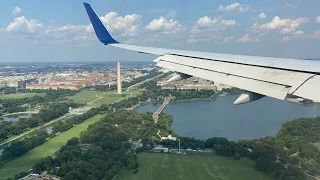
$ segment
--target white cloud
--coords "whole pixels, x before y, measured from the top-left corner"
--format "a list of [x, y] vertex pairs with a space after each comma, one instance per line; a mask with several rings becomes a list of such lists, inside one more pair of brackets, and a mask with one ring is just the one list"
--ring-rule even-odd
[[290, 41], [291, 39], [291, 37], [287, 36], [286, 36], [281, 39], [284, 41]]
[[177, 21], [171, 18], [172, 19], [168, 19], [162, 16], [158, 19], [155, 19], [151, 21], [148, 25], [145, 26], [145, 29], [149, 31], [162, 31], [163, 34], [170, 34], [170, 33], [174, 34], [183, 30], [184, 29], [182, 25]]
[[221, 19], [220, 24], [228, 26], [232, 26], [236, 25], [236, 21], [234, 20], [222, 20]]
[[172, 10], [174, 11], [169, 12], [167, 15], [168, 18], [175, 18], [177, 13], [175, 12], [177, 11]]
[[[59, 32], [67, 31], [75, 33], [82, 32], [93, 32], [93, 28], [92, 25], [71, 25], [69, 24], [61, 27], [59, 27], [53, 30], [57, 31], [61, 31]], [[47, 34], [49, 31], [51, 30], [47, 30]]]
[[261, 19], [263, 19], [267, 18], [267, 17], [264, 12], [262, 12], [257, 16]]
[[250, 42], [254, 42], [261, 41], [259, 39], [260, 35], [256, 38], [252, 38], [248, 35], [250, 34], [245, 34], [244, 36], [238, 39], [237, 38], [237, 42], [245, 43]]
[[211, 18], [207, 16], [206, 16], [199, 18], [199, 19], [193, 29], [194, 32], [201, 29], [202, 28], [222, 29], [226, 27], [232, 27], [237, 24], [235, 20], [223, 20], [219, 18], [215, 17]]
[[[70, 24], [62, 26], [44, 25], [33, 19], [30, 20], [23, 16], [14, 18], [13, 22], [6, 27], [6, 31], [10, 33], [11, 32], [21, 33], [21, 35], [17, 34], [15, 36], [23, 37], [27, 36], [27, 33], [32, 34], [33, 40], [38, 40], [42, 38], [46, 37], [48, 42], [69, 42], [83, 40], [91, 40], [96, 39], [95, 37], [93, 28], [91, 24], [87, 25], [74, 25]], [[137, 35], [140, 30], [140, 22], [141, 16], [135, 14], [123, 16], [119, 16], [116, 12], [112, 12], [100, 17], [101, 21], [106, 25], [108, 29], [116, 35], [127, 36], [133, 36]]]
[[9, 32], [21, 32], [26, 33], [24, 32], [31, 33], [35, 33], [43, 27], [43, 25], [39, 23], [35, 20], [34, 19], [28, 20], [23, 16], [15, 18], [14, 17], [14, 21], [7, 26], [6, 30]]
[[140, 15], [135, 14], [123, 16], [117, 16], [119, 15], [115, 12], [111, 12], [102, 17], [100, 17], [101, 21], [106, 25], [107, 25], [108, 30], [112, 32], [121, 32], [121, 35], [126, 36], [130, 36], [137, 35], [140, 28], [140, 23], [142, 16]]
[[320, 30], [315, 32], [314, 31], [313, 35], [315, 38], [319, 38], [320, 40]]
[[296, 8], [297, 6], [287, 3], [285, 3], [285, 7], [290, 8]]
[[[211, 18], [207, 16], [206, 16], [199, 18], [199, 19], [193, 27], [191, 31], [191, 35], [187, 41], [187, 43], [204, 42], [208, 42], [212, 41], [217, 42], [218, 35], [215, 33], [224, 29], [233, 27], [237, 24], [235, 20], [226, 20], [216, 17]], [[220, 43], [223, 40], [219, 40]]]
[[294, 31], [294, 35], [300, 35], [304, 34], [304, 32], [300, 30], [295, 32]]
[[234, 38], [235, 37], [232, 36], [224, 38], [223, 42], [229, 42], [233, 40]]
[[241, 12], [245, 12], [249, 10], [249, 7], [245, 7], [243, 6], [238, 2], [228, 5], [224, 6], [223, 5], [219, 5], [218, 9], [216, 10], [220, 11], [225, 12], [237, 11]]
[[[118, 33], [122, 36], [133, 36], [137, 35], [140, 29], [140, 21], [142, 16], [134, 14], [130, 15], [122, 16], [117, 16], [119, 15], [115, 12], [110, 12], [104, 16], [100, 17], [101, 20], [105, 25], [110, 32]], [[91, 24], [87, 25], [69, 25], [71, 24], [63, 26], [50, 29], [47, 29], [46, 32], [47, 34], [53, 32], [58, 32], [67, 33], [73, 35], [75, 35], [75, 40], [83, 40], [90, 39], [88, 35], [93, 33], [94, 32], [93, 28]]]
[[295, 31], [295, 29], [293, 28], [283, 28], [280, 32], [283, 34], [289, 34]]
[[12, 12], [13, 15], [15, 15], [21, 12], [22, 12], [21, 8], [17, 6], [16, 6]]
[[298, 27], [302, 25], [307, 23], [309, 21], [308, 18], [289, 19], [282, 19], [278, 16], [275, 16], [272, 21], [269, 22], [261, 25], [260, 24], [260, 27], [258, 23], [255, 23], [252, 27], [252, 28], [257, 30], [258, 29], [271, 30], [278, 29], [283, 34], [287, 34], [295, 32]]
[[316, 19], [316, 22], [320, 24], [320, 17], [319, 15]]
[[250, 39], [249, 34], [245, 34], [245, 35], [237, 40], [239, 42], [243, 42], [244, 43], [249, 41]]

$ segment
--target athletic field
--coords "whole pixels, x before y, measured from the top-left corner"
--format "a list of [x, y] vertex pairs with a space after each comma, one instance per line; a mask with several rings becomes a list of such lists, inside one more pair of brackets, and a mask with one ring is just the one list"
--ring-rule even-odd
[[138, 173], [134, 174], [132, 170], [123, 170], [116, 179], [117, 180], [179, 180], [179, 179], [184, 180], [232, 180], [272, 180], [272, 178], [254, 169], [254, 163], [246, 158], [242, 158], [241, 160], [236, 160], [219, 156], [215, 156], [208, 154], [190, 154], [182, 155], [162, 153], [140, 153], [138, 157], [140, 167]]

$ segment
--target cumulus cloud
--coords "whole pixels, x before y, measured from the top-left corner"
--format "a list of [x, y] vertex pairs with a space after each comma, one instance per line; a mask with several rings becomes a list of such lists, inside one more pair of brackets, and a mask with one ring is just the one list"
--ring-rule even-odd
[[320, 24], [320, 17], [319, 15], [316, 19], [316, 22]]
[[232, 36], [224, 38], [223, 42], [227, 43], [228, 42], [232, 41], [234, 38], [235, 37]]
[[161, 18], [152, 20], [149, 24], [145, 26], [145, 29], [148, 31], [160, 31], [164, 34], [174, 34], [183, 30], [184, 29], [182, 23], [181, 25], [178, 21], [171, 18], [171, 19], [166, 18], [162, 16], [159, 17]]
[[289, 19], [282, 19], [278, 16], [276, 16], [269, 22], [261, 25], [258, 23], [253, 24], [251, 27], [255, 32], [259, 32], [262, 30], [281, 30], [279, 31], [283, 34], [291, 34], [295, 32], [297, 28], [306, 23], [309, 22], [308, 18]]
[[218, 11], [227, 12], [236, 11], [241, 12], [245, 12], [249, 10], [249, 7], [245, 7], [238, 2], [228, 5], [224, 6], [223, 5], [219, 5], [218, 9], [217, 9]]
[[[206, 16], [199, 18], [195, 25], [193, 27], [191, 31], [191, 35], [187, 41], [187, 43], [204, 42], [213, 41], [214, 39], [215, 43], [217, 39], [217, 35], [212, 35], [212, 33], [215, 33], [227, 28], [231, 28], [237, 25], [236, 21], [234, 20], [225, 20], [218, 17], [215, 17], [211, 18], [207, 16]], [[221, 42], [222, 40], [218, 41]]]
[[43, 26], [43, 25], [39, 23], [35, 20], [34, 19], [28, 20], [25, 16], [21, 16], [21, 17], [14, 18], [14, 21], [7, 26], [6, 30], [9, 32], [16, 32], [31, 33], [35, 33], [40, 30]]
[[251, 38], [249, 34], [245, 34], [244, 36], [239, 38], [238, 40], [237, 38], [237, 42], [243, 43], [252, 42], [256, 42], [261, 40], [259, 40], [260, 34], [259, 36], [255, 38]]
[[175, 12], [177, 11], [172, 10], [174, 11], [169, 12], [167, 15], [168, 18], [175, 18], [177, 13]]
[[123, 16], [117, 16], [119, 15], [115, 12], [111, 12], [102, 17], [100, 17], [101, 21], [106, 25], [109, 31], [114, 32], [116, 31], [121, 32], [121, 35], [126, 36], [132, 36], [137, 35], [138, 31], [140, 27], [140, 23], [142, 16], [140, 15], [135, 14]]
[[15, 15], [23, 11], [22, 10], [20, 7], [16, 6], [12, 12], [13, 15]]
[[300, 35], [304, 34], [304, 32], [300, 30], [295, 32], [294, 31], [294, 35]]
[[286, 36], [282, 38], [282, 41], [290, 41], [291, 39], [291, 37], [287, 36]]
[[315, 32], [314, 31], [313, 36], [316, 38], [320, 38], [320, 30]]
[[234, 27], [232, 26], [236, 25], [236, 21], [234, 20], [225, 20], [215, 17], [211, 18], [207, 16], [206, 16], [199, 18], [199, 19], [196, 24], [193, 28], [192, 32], [195, 33], [200, 32], [198, 33], [202, 33], [204, 31], [217, 31], [217, 30], [229, 27]]
[[288, 3], [285, 3], [285, 7], [290, 8], [296, 8], [296, 6]]
[[267, 17], [264, 12], [262, 12], [257, 16], [261, 19], [263, 19], [267, 18]]
[[[121, 36], [134, 36], [138, 34], [140, 27], [140, 21], [142, 16], [141, 15], [131, 14], [133, 15], [120, 16], [115, 12], [111, 12], [102, 17], [101, 15], [100, 19], [110, 32], [120, 33]], [[92, 26], [91, 24], [87, 25], [69, 25], [71, 24], [63, 26], [54, 28], [54, 29], [47, 31], [50, 32], [55, 31], [69, 33], [73, 33], [78, 35], [77, 40], [81, 39], [85, 39], [81, 37], [87, 37], [82, 35], [86, 34], [91, 33], [94, 31]]]
[[[29, 20], [24, 16], [14, 18], [13, 22], [8, 25], [5, 30], [9, 33], [12, 32], [19, 33], [24, 36], [32, 34], [32, 38], [38, 38], [34, 40], [46, 37], [48, 42], [67, 42], [78, 41], [91, 40], [96, 39], [93, 32], [94, 32], [93, 28], [91, 24], [85, 25], [74, 25], [70, 24], [62, 26], [54, 26], [50, 23], [46, 25], [43, 24], [34, 19]], [[142, 16], [134, 14], [130, 15], [123, 16], [119, 16], [116, 12], [112, 12], [100, 17], [101, 21], [106, 25], [108, 29], [116, 35], [127, 36], [133, 36], [137, 35], [140, 30], [140, 20]]]
[[[65, 32], [67, 31], [75, 33], [82, 32], [93, 32], [93, 28], [92, 25], [71, 25], [69, 24], [64, 26], [58, 27], [55, 29], [54, 30], [56, 31]], [[49, 30], [45, 31], [47, 32], [51, 31]]]

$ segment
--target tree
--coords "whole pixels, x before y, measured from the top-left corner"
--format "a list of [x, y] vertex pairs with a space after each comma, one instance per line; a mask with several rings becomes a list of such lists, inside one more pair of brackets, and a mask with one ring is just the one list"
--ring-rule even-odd
[[234, 158], [236, 160], [240, 160], [240, 155], [237, 151], [237, 153], [235, 153]]
[[67, 145], [70, 146], [78, 145], [79, 144], [79, 140], [78, 137], [73, 137], [67, 141]]

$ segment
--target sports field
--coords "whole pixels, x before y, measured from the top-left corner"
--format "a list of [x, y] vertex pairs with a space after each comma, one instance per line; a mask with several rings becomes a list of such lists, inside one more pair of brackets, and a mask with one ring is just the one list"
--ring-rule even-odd
[[52, 138], [43, 144], [33, 149], [27, 153], [20, 157], [16, 159], [4, 164], [5, 165], [0, 166], [0, 180], [6, 180], [6, 179], [14, 176], [14, 175], [26, 170], [28, 170], [38, 161], [42, 158], [52, 155], [61, 147], [66, 144], [66, 143], [70, 138], [74, 137], [79, 136], [82, 131], [86, 130], [89, 125], [98, 122], [104, 115], [99, 114], [87, 120], [82, 123], [77, 125], [70, 129], [64, 132], [63, 132]]
[[121, 95], [116, 94], [111, 92], [101, 92], [87, 91], [83, 91], [85, 92], [80, 92], [68, 98], [72, 100], [76, 103], [80, 103], [87, 104], [93, 106], [98, 106], [102, 104], [109, 104], [114, 102], [121, 98]]
[[21, 98], [32, 97], [37, 95], [39, 96], [43, 96], [46, 94], [44, 93], [23, 93], [19, 94], [6, 94], [0, 95], [0, 99], [17, 99]]
[[254, 163], [247, 159], [243, 158], [240, 160], [236, 160], [218, 156], [198, 154], [190, 154], [182, 155], [162, 153], [142, 153], [138, 155], [139, 166], [140, 165], [138, 173], [134, 174], [132, 170], [123, 170], [116, 179], [117, 180], [164, 180], [195, 180], [193, 179], [202, 180], [207, 180], [209, 179], [220, 180], [271, 180], [272, 178], [254, 169]]

